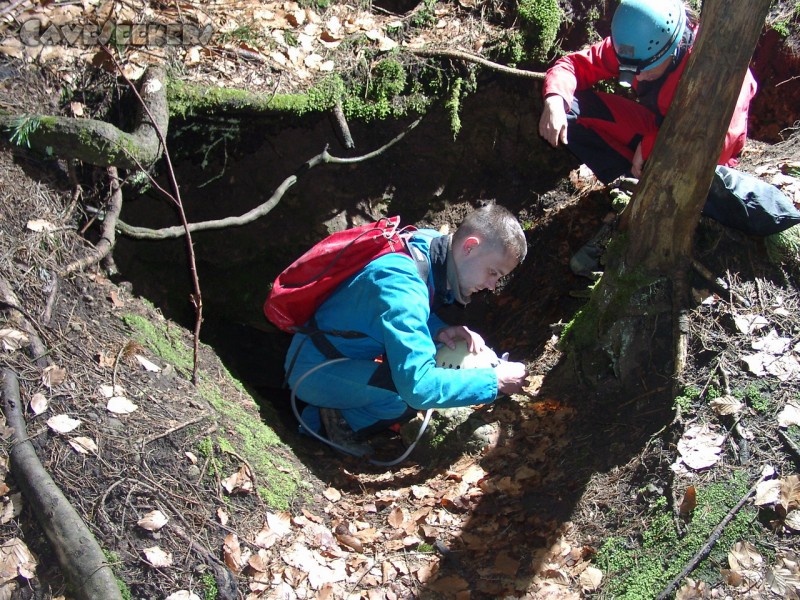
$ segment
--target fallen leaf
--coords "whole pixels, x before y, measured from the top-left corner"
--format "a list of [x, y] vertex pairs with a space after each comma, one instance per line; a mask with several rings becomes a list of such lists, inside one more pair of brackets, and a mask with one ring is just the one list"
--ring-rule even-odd
[[679, 506], [679, 513], [681, 517], [688, 518], [694, 511], [697, 505], [696, 496], [696, 491], [694, 486], [689, 486], [686, 491], [682, 500]]
[[170, 567], [173, 563], [173, 557], [171, 553], [168, 553], [156, 546], [156, 547], [147, 548], [142, 551], [145, 556], [152, 566], [158, 568]]
[[0, 331], [0, 342], [2, 345], [3, 350], [10, 352], [15, 351], [28, 344], [29, 340], [28, 336], [23, 332], [12, 328], [2, 328]]
[[242, 555], [237, 535], [232, 532], [227, 535], [224, 539], [223, 546], [224, 563], [235, 573], [239, 573], [242, 565]]
[[35, 571], [37, 563], [27, 546], [23, 541], [16, 537], [4, 542], [0, 546], [0, 582], [5, 582], [16, 578], [21, 575], [29, 580]]
[[323, 490], [323, 496], [327, 499], [332, 502], [338, 502], [341, 498], [341, 492], [335, 488], [330, 487]]
[[249, 470], [246, 466], [242, 466], [237, 472], [221, 481], [222, 486], [229, 494], [240, 493], [249, 493], [253, 491], [253, 481]]
[[584, 591], [594, 591], [598, 589], [603, 579], [603, 572], [599, 569], [590, 565], [579, 575], [579, 581]]
[[152, 372], [159, 372], [162, 370], [161, 367], [144, 357], [136, 353], [135, 358], [145, 370]]
[[98, 448], [95, 442], [91, 439], [87, 437], [83, 437], [79, 436], [68, 440], [68, 442], [73, 449], [82, 454], [94, 453], [95, 455], [98, 451]]
[[60, 385], [66, 379], [66, 369], [54, 365], [50, 365], [43, 370], [42, 381], [44, 385], [50, 388]]
[[781, 485], [780, 480], [768, 480], [762, 481], [756, 486], [756, 492], [754, 500], [754, 504], [757, 506], [772, 506], [778, 503], [780, 497]]
[[734, 321], [737, 328], [741, 333], [750, 334], [769, 325], [769, 321], [761, 315], [734, 315]]
[[729, 394], [710, 400], [710, 406], [717, 415], [727, 415], [738, 414], [741, 410], [743, 406], [739, 400]]
[[124, 396], [126, 392], [124, 388], [120, 385], [102, 385], [99, 387], [99, 391], [102, 396], [108, 399], [117, 396]]
[[41, 219], [28, 220], [26, 227], [30, 230], [36, 232], [53, 232], [57, 227], [48, 221]]
[[192, 592], [185, 590], [180, 590], [173, 593], [164, 599], [166, 600], [202, 600], [201, 598]]
[[142, 517], [136, 524], [148, 531], [157, 531], [166, 525], [169, 519], [164, 513], [159, 510], [153, 510]]
[[107, 410], [112, 413], [117, 414], [129, 414], [135, 412], [138, 408], [138, 406], [128, 399], [122, 396], [116, 396], [109, 399], [107, 405]]
[[713, 431], [710, 425], [696, 425], [687, 430], [677, 444], [680, 460], [689, 467], [696, 470], [702, 469], [712, 466], [717, 462], [722, 451], [722, 445], [724, 441], [724, 436]]
[[778, 416], [778, 423], [781, 428], [786, 428], [793, 425], [800, 425], [800, 406], [791, 401], [789, 401]]
[[75, 429], [81, 425], [81, 421], [70, 417], [64, 414], [56, 415], [47, 420], [47, 424], [55, 433], [67, 433]]
[[278, 536], [283, 537], [291, 531], [291, 514], [285, 511], [277, 513], [267, 512], [266, 519], [267, 523], [272, 531], [276, 533]]
[[48, 399], [41, 393], [36, 393], [31, 397], [30, 406], [31, 409], [34, 414], [39, 415], [46, 411], [49, 403]]

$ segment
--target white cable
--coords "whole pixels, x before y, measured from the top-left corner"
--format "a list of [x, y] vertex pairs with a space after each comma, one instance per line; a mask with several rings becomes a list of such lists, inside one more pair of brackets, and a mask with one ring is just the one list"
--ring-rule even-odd
[[[300, 424], [307, 432], [320, 441], [346, 454], [356, 456], [360, 456], [349, 449], [326, 438], [310, 428], [301, 417], [296, 404], [296, 392], [302, 382], [310, 375], [325, 366], [348, 360], [351, 360], [345, 356], [340, 358], [330, 359], [313, 367], [303, 374], [296, 382], [292, 389], [290, 401], [293, 412]], [[385, 462], [368, 459], [370, 463], [380, 466], [392, 466], [404, 461], [418, 443], [425, 431], [432, 415], [433, 409], [428, 409], [426, 413], [422, 424], [415, 440], [400, 457], [392, 461]]]

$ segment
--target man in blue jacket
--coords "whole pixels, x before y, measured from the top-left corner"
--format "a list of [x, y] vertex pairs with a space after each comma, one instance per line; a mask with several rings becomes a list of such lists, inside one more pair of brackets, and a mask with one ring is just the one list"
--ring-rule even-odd
[[526, 382], [527, 370], [523, 363], [500, 361], [496, 367], [459, 370], [436, 367], [437, 342], [453, 348], [457, 340], [464, 339], [470, 351], [479, 352], [486, 344], [481, 336], [462, 325], [447, 325], [433, 311], [443, 304], [468, 303], [472, 294], [485, 289], [491, 290], [526, 257], [526, 238], [516, 218], [505, 208], [493, 204], [471, 212], [451, 236], [427, 229], [417, 231], [409, 243], [418, 260], [427, 260], [427, 282], [414, 259], [403, 253], [391, 253], [377, 258], [344, 283], [318, 308], [313, 320], [318, 331], [359, 331], [364, 337], [295, 334], [285, 362], [289, 385], [298, 398], [307, 404], [301, 415], [303, 426], [318, 433], [322, 428], [330, 442], [356, 457], [373, 453], [365, 438], [390, 425], [410, 419], [419, 410], [467, 406], [493, 402], [501, 394], [519, 393]]

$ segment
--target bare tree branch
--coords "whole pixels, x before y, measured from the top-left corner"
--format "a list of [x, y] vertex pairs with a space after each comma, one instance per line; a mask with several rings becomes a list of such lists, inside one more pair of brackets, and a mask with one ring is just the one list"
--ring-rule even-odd
[[218, 230], [230, 227], [237, 227], [253, 222], [269, 213], [280, 201], [287, 190], [296, 183], [299, 177], [307, 171], [320, 164], [353, 164], [368, 160], [379, 155], [398, 142], [419, 124], [421, 118], [411, 123], [406, 129], [389, 142], [380, 148], [370, 153], [358, 157], [346, 158], [335, 157], [328, 153], [327, 147], [318, 155], [310, 159], [299, 169], [297, 173], [286, 178], [267, 201], [240, 216], [236, 216], [190, 224], [185, 227], [176, 226], [159, 229], [154, 229], [131, 226], [121, 221], [117, 221], [117, 227], [122, 234], [137, 239], [159, 240], [177, 238], [196, 231]]
[[545, 73], [536, 72], [518, 69], [490, 61], [480, 56], [463, 51], [441, 48], [404, 48], [405, 51], [418, 56], [438, 58], [436, 57], [451, 58], [479, 64], [492, 70], [515, 76], [540, 80], [544, 79]]

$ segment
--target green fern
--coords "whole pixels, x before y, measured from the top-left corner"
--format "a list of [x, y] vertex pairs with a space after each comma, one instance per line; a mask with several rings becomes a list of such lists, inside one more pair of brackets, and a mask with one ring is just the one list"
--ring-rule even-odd
[[12, 134], [10, 138], [11, 142], [19, 146], [25, 145], [26, 147], [30, 147], [30, 137], [39, 127], [41, 123], [40, 117], [33, 115], [22, 115], [14, 120], [12, 127]]

